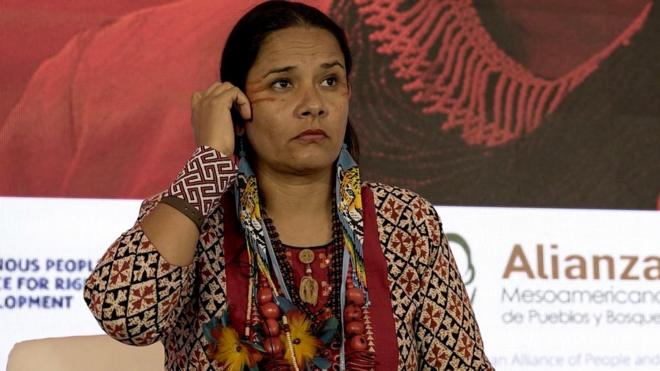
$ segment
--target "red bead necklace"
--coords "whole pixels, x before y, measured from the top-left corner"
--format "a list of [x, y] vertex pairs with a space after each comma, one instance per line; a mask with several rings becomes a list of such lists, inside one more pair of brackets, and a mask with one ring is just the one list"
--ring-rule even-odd
[[[341, 308], [340, 292], [343, 252], [344, 248], [341, 227], [336, 212], [337, 208], [333, 207], [333, 224], [332, 261], [328, 273], [332, 288], [331, 294], [326, 307], [315, 313], [301, 299], [296, 286], [292, 268], [286, 257], [286, 249], [280, 240], [271, 219], [264, 214], [264, 221], [280, 268], [280, 272], [294, 305], [312, 322], [314, 332], [318, 331], [320, 326], [330, 317], [340, 318]], [[368, 351], [369, 345], [366, 337], [367, 327], [364, 320], [366, 298], [362, 289], [355, 287], [352, 278], [349, 272], [346, 282], [346, 306], [344, 310], [344, 338], [346, 342], [347, 352], [346, 365], [348, 370], [372, 370], [375, 364], [375, 353]], [[285, 332], [288, 344], [296, 344], [297, 339], [291, 339], [289, 326], [279, 307], [274, 301], [273, 292], [267, 278], [260, 274], [256, 295], [258, 313], [262, 319], [252, 317], [252, 326], [260, 324], [264, 338], [262, 344], [266, 352], [268, 364], [279, 369], [288, 361], [283, 359], [286, 348], [280, 339], [281, 333]], [[334, 339], [339, 340], [339, 331]]]

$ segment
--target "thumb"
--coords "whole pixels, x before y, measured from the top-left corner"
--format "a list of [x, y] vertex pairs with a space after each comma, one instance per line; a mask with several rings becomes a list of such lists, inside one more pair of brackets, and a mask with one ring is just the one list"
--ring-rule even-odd
[[202, 97], [202, 94], [199, 92], [197, 91], [193, 93], [191, 99], [191, 104], [194, 106], [199, 102]]

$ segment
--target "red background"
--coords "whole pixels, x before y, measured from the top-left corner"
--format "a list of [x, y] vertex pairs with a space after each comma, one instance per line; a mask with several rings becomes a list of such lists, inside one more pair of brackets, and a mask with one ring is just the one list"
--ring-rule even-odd
[[[233, 23], [256, 1], [239, 3], [227, 1], [24, 1], [8, 0], [0, 4], [0, 164], [0, 195], [142, 198], [166, 187], [194, 147], [188, 123], [190, 93], [217, 79], [217, 65], [224, 40]], [[332, 15], [347, 31], [356, 59], [352, 113], [363, 147], [361, 162], [365, 179], [385, 181], [415, 189], [438, 204], [654, 209], [660, 206], [660, 90], [658, 82], [658, 10], [653, 8], [646, 22], [627, 48], [617, 49], [534, 131], [505, 143], [490, 146], [468, 145], [460, 131], [440, 129], [447, 117], [415, 102], [393, 65], [393, 55], [379, 49], [378, 25], [368, 20], [368, 2], [332, 0], [309, 2]], [[555, 21], [560, 2], [494, 1], [474, 2], [482, 23], [500, 49], [541, 77], [564, 71], [597, 52], [626, 27], [647, 1], [615, 2], [605, 11], [593, 2], [581, 2], [562, 14], [581, 25], [573, 31], [588, 36], [586, 49], [568, 34], [557, 34]], [[524, 20], [540, 26], [535, 34], [514, 20]], [[442, 2], [428, 2], [431, 7]]]

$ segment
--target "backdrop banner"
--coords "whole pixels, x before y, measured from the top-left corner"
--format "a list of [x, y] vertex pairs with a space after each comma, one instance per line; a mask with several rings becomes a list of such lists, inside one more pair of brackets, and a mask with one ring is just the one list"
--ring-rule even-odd
[[[350, 118], [360, 142], [359, 161], [362, 179], [412, 189], [436, 205], [471, 296], [489, 356], [498, 370], [660, 370], [660, 288], [660, 105], [660, 8], [657, 0], [598, 1], [303, 0], [331, 16], [346, 32], [353, 55]], [[0, 369], [16, 340], [102, 333], [82, 301], [82, 283], [108, 245], [135, 221], [141, 200], [167, 188], [196, 147], [190, 123], [190, 95], [218, 81], [220, 56], [230, 30], [242, 14], [263, 0], [7, 0], [0, 2], [0, 274]]]
[[[350, 118], [360, 140], [360, 163], [362, 178], [413, 189], [437, 205], [631, 209], [653, 210], [660, 208], [660, 48], [660, 10], [653, 0], [575, 2], [566, 0], [508, 1], [425, 0], [394, 2], [387, 0], [308, 0], [335, 19], [345, 29], [353, 54]], [[195, 148], [190, 119], [190, 96], [219, 80], [219, 60], [228, 32], [241, 15], [261, 0], [122, 0], [112, 1], [35, 0], [28, 2], [4, 1], [0, 6], [0, 56], [0, 132], [0, 196], [25, 196], [142, 199], [167, 188]]]
[[[643, 211], [579, 210], [554, 209], [454, 207], [438, 207], [445, 231], [471, 297], [490, 359], [499, 371], [560, 370], [657, 370], [660, 366], [660, 352], [657, 347], [660, 337], [660, 253], [660, 213]], [[8, 352], [15, 342], [35, 338], [102, 333], [82, 299], [82, 287], [85, 279], [109, 244], [131, 225], [137, 216], [140, 201], [130, 200], [0, 198], [0, 233], [3, 237], [0, 253], [0, 323], [4, 333], [0, 344], [0, 364], [5, 364]]]
[[450, 207], [438, 207], [438, 212], [446, 222], [444, 226], [468, 289], [484, 338], [487, 354], [498, 371], [556, 370], [660, 370], [660, 349], [656, 346], [660, 338], [660, 232], [660, 213], [638, 211]]

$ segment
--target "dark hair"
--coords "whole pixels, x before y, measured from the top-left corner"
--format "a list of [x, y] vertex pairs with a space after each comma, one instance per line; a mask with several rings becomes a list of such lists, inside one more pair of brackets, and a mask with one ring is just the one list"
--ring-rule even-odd
[[[246, 13], [236, 24], [230, 33], [223, 50], [220, 67], [220, 80], [230, 82], [244, 92], [248, 73], [256, 59], [263, 41], [273, 32], [290, 27], [307, 26], [323, 29], [331, 33], [337, 41], [344, 57], [345, 67], [347, 76], [351, 75], [352, 57], [344, 31], [329, 17], [317, 9], [301, 3], [278, 0], [274, 0], [259, 4]], [[359, 147], [357, 137], [349, 119], [344, 140], [351, 154], [357, 162], [359, 155]], [[242, 117], [232, 110], [232, 118], [235, 123], [243, 122]], [[249, 146], [248, 142], [243, 144]]]

